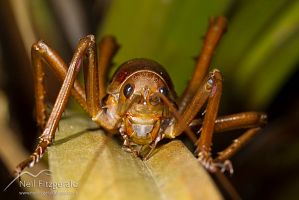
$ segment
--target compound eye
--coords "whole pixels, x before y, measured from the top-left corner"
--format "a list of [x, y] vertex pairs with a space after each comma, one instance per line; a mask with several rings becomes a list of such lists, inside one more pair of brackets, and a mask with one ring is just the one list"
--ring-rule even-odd
[[130, 84], [129, 83], [125, 85], [123, 91], [124, 96], [127, 98], [129, 98], [132, 94], [134, 90], [134, 87]]
[[167, 88], [164, 86], [163, 86], [159, 88], [159, 92], [165, 96], [168, 96], [169, 92]]

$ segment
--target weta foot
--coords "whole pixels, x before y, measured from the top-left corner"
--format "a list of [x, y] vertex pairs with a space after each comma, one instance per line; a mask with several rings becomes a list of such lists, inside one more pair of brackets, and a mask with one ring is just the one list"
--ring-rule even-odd
[[234, 172], [232, 164], [230, 160], [226, 160], [222, 162], [222, 161], [213, 160], [212, 157], [211, 157], [200, 152], [198, 155], [198, 159], [201, 164], [209, 171], [213, 173], [214, 173], [219, 170], [223, 173], [227, 171], [231, 176]]

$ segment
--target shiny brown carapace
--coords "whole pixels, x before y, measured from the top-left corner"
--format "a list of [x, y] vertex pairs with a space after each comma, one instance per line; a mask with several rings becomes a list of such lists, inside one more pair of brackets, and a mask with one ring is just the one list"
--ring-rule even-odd
[[[265, 123], [267, 118], [266, 114], [257, 112], [246, 112], [218, 117], [218, 109], [222, 91], [222, 76], [219, 70], [215, 69], [208, 73], [213, 53], [226, 28], [226, 19], [222, 17], [210, 19], [210, 25], [204, 41], [203, 49], [198, 57], [193, 75], [182, 96], [177, 97], [171, 79], [163, 67], [158, 63], [152, 60], [142, 58], [129, 60], [121, 65], [108, 84], [107, 77], [113, 57], [118, 49], [118, 45], [114, 37], [106, 36], [96, 45], [94, 36], [88, 35], [80, 40], [70, 65], [67, 66], [60, 56], [43, 41], [39, 41], [32, 46], [32, 62], [35, 74], [35, 94], [37, 123], [43, 131], [39, 139], [39, 143], [31, 156], [17, 166], [16, 173], [20, 173], [25, 167], [31, 167], [37, 163], [53, 140], [60, 120], [70, 96], [74, 97], [80, 105], [98, 125], [111, 133], [118, 133], [123, 139], [123, 149], [145, 159], [149, 158], [159, 141], [165, 138], [175, 138], [183, 133], [187, 134], [196, 147], [195, 154], [199, 161], [207, 170], [214, 172], [219, 170], [233, 173], [233, 169], [229, 158], [233, 155], [258, 132]], [[48, 119], [46, 112], [46, 104], [44, 98], [46, 94], [44, 85], [45, 67], [49, 65], [63, 83], [53, 108]], [[213, 133], [218, 132], [229, 131], [236, 129], [246, 129], [246, 131], [215, 158], [211, 158], [211, 148]], [[87, 60], [84, 64], [85, 90], [76, 79], [83, 60]], [[204, 109], [204, 114], [198, 115]], [[193, 133], [194, 129], [198, 134]]]

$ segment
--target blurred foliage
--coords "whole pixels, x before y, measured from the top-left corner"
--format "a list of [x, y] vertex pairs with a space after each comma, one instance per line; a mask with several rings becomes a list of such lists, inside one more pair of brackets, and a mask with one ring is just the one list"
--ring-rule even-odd
[[[146, 0], [142, 1], [134, 0], [127, 1], [121, 0], [107, 1], [101, 0], [89, 2], [99, 9], [100, 5], [106, 8], [105, 18], [99, 19], [93, 27], [87, 28], [88, 18], [81, 1], [62, 1], [52, 0], [48, 1], [31, 1], [27, 5], [27, 12], [31, 10], [31, 28], [35, 35], [35, 39], [42, 38], [69, 60], [71, 56], [70, 49], [74, 49], [79, 38], [90, 32], [97, 32], [97, 39], [106, 34], [116, 35], [121, 48], [115, 59], [115, 67], [129, 59], [137, 57], [144, 57], [156, 60], [165, 66], [173, 79], [177, 92], [181, 94], [192, 73], [195, 62], [194, 59], [199, 53], [210, 16], [226, 15], [229, 21], [228, 30], [221, 42], [213, 60], [212, 68], [218, 68], [222, 71], [225, 78], [224, 107], [234, 98], [243, 107], [265, 109], [296, 68], [299, 42], [298, 26], [299, 18], [299, 1], [283, 0], [272, 1], [244, 0], [240, 1], [224, 0], [200, 1], [161, 0], [157, 1]], [[97, 10], [92, 10], [94, 15]], [[73, 8], [73, 12], [68, 11]]]
[[234, 93], [234, 97], [240, 98], [249, 108], [265, 108], [293, 71], [298, 60], [299, 48], [298, 44], [299, 38], [298, 30], [299, 26], [299, 1], [293, 1], [240, 1], [236, 2], [215, 0], [211, 1], [177, 1], [173, 0], [155, 1], [144, 1], [132, 0], [129, 5], [126, 1], [114, 1], [103, 27], [100, 27], [98, 35], [109, 34], [115, 35], [123, 46], [116, 58], [117, 65], [133, 57], [147, 57], [158, 61], [167, 68], [174, 82], [179, 95], [183, 90], [192, 73], [194, 62], [192, 58], [198, 55], [202, 42], [202, 37], [207, 29], [208, 19], [212, 16], [227, 15], [229, 22], [228, 30], [216, 54], [212, 68], [216, 67], [221, 69], [228, 84], [226, 88], [233, 87], [224, 93]]
[[[0, 1], [1, 43], [1, 66], [5, 75], [1, 75], [1, 86], [6, 90], [9, 99], [12, 124], [17, 127], [13, 129], [20, 132], [27, 145], [32, 143], [35, 131], [32, 112], [33, 106], [32, 72], [30, 65], [30, 44], [39, 39], [43, 39], [59, 53], [68, 63], [78, 40], [83, 36], [91, 33], [97, 35], [97, 41], [103, 34], [112, 34], [116, 36], [121, 47], [115, 59], [115, 65], [113, 69], [126, 60], [137, 57], [144, 57], [156, 60], [166, 67], [172, 78], [178, 93], [182, 92], [190, 77], [195, 63], [194, 59], [199, 53], [202, 44], [202, 40], [208, 25], [208, 19], [212, 16], [225, 15], [228, 19], [228, 30], [221, 41], [214, 58], [211, 68], [219, 68], [224, 76], [224, 91], [221, 106], [225, 113], [239, 112], [245, 110], [267, 110], [270, 116], [270, 123], [264, 130], [263, 134], [256, 139], [254, 145], [247, 145], [249, 150], [241, 155], [235, 163], [236, 173], [233, 180], [242, 196], [250, 198], [261, 197], [274, 197], [279, 194], [278, 198], [298, 196], [297, 186], [299, 178], [295, 169], [299, 167], [298, 150], [297, 145], [299, 141], [297, 124], [299, 109], [298, 87], [299, 35], [299, 1], [293, 0], [278, 0], [274, 1], [266, 0], [213, 0], [209, 1], [199, 0], [182, 1], [178, 0], [84, 0], [55, 0], [41, 1], [37, 0], [27, 1], [10, 0]], [[48, 88], [49, 100], [53, 102], [59, 88], [56, 78], [49, 75], [48, 80]], [[255, 171], [256, 176], [251, 175], [251, 170]], [[289, 171], [291, 175], [283, 173]]]
[[225, 36], [215, 59], [216, 66], [223, 66], [223, 72], [225, 76], [228, 76], [228, 80], [235, 90], [235, 94], [241, 97], [250, 107], [265, 108], [278, 92], [294, 71], [297, 66], [299, 51], [299, 1], [291, 1], [280, 0], [276, 1], [243, 1], [244, 3], [238, 5], [235, 13], [231, 16], [227, 35]]
[[103, 27], [100, 28], [98, 35], [111, 34], [116, 36], [122, 47], [116, 57], [115, 61], [119, 64], [131, 58], [140, 57], [146, 57], [158, 61], [167, 69], [175, 84], [177, 92], [181, 93], [186, 85], [195, 64], [194, 58], [198, 55], [202, 43], [202, 39], [207, 29], [209, 17], [223, 15], [225, 10], [228, 8], [230, 0], [194, 1], [163, 0], [159, 1], [153, 1], [147, 0], [145, 1], [131, 0], [129, 5], [126, 1], [116, 0], [112, 6]]

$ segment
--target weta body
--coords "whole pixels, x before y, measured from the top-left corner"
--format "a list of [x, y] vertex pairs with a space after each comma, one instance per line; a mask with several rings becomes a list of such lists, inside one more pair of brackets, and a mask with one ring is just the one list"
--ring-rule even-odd
[[[219, 70], [215, 69], [208, 73], [214, 51], [226, 28], [226, 18], [220, 17], [211, 19], [209, 28], [205, 38], [202, 50], [197, 60], [193, 75], [182, 96], [178, 98], [174, 90], [170, 77], [161, 65], [154, 61], [147, 59], [133, 59], [126, 62], [119, 67], [109, 84], [106, 82], [113, 57], [118, 49], [118, 44], [113, 36], [105, 36], [97, 46], [93, 35], [88, 35], [80, 40], [68, 67], [58, 54], [43, 41], [39, 41], [32, 46], [32, 63], [34, 68], [35, 86], [36, 113], [37, 123], [43, 132], [39, 138], [39, 143], [31, 156], [17, 166], [16, 173], [20, 173], [25, 167], [32, 167], [42, 157], [48, 146], [52, 144], [58, 124], [65, 109], [70, 96], [74, 97], [80, 105], [99, 126], [112, 133], [119, 133], [123, 139], [123, 149], [145, 159], [149, 158], [157, 143], [164, 138], [175, 138], [185, 132], [196, 147], [195, 155], [203, 166], [212, 173], [218, 170], [234, 173], [229, 158], [235, 153], [258, 132], [265, 123], [267, 118], [266, 114], [259, 112], [246, 112], [218, 117], [218, 110], [222, 92], [222, 76]], [[47, 118], [45, 97], [46, 93], [44, 85], [45, 63], [53, 70], [61, 81], [62, 85], [56, 101], [49, 117]], [[248, 129], [215, 158], [211, 157], [212, 138], [214, 133], [227, 131], [236, 129]], [[82, 64], [84, 68], [85, 88], [76, 80]], [[198, 119], [198, 112], [205, 111], [202, 118]], [[198, 135], [193, 133], [194, 127], [197, 129]]]

